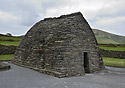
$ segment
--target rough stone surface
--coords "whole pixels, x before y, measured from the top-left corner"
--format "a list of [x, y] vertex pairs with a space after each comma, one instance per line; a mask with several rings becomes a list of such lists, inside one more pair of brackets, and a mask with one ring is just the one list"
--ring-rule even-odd
[[[101, 56], [104, 57], [111, 57], [118, 58], [125, 59], [125, 51], [120, 51], [108, 50], [100, 49]], [[6, 54], [14, 54], [14, 52], [15, 52], [17, 47], [15, 46], [8, 46], [0, 45], [0, 53], [1, 55]], [[2, 61], [3, 61], [3, 60], [2, 59]]]
[[125, 59], [125, 51], [119, 51], [107, 50], [101, 49], [101, 51], [100, 51], [102, 56], [105, 57], [111, 57], [118, 58]]
[[40, 72], [58, 77], [66, 77], [80, 75], [84, 75], [86, 71], [87, 72], [92, 73], [92, 72], [96, 72], [102, 70], [104, 67], [102, 59], [100, 55], [99, 48], [95, 37], [93, 32], [89, 25], [80, 12], [71, 14], [67, 15], [64, 15], [57, 18], [47, 18], [35, 24], [27, 33], [24, 37], [19, 46], [18, 46], [13, 58], [12, 62], [15, 64], [26, 67], [31, 68]]
[[0, 54], [13, 54], [15, 52], [16, 48], [16, 46], [10, 46], [0, 45]]
[[10, 65], [0, 62], [0, 71], [2, 71], [10, 69]]

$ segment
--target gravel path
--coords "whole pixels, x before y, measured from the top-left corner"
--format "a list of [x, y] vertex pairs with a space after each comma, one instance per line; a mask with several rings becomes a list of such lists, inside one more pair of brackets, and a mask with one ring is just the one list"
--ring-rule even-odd
[[106, 69], [109, 69], [104, 72], [96, 74], [87, 74], [84, 76], [76, 77], [62, 78], [58, 78], [47, 75], [37, 72], [33, 70], [22, 67], [17, 66], [12, 64], [9, 65], [11, 65], [11, 69], [6, 71], [1, 71], [0, 74], [0, 88], [125, 88], [125, 68], [118, 68], [106, 67]]

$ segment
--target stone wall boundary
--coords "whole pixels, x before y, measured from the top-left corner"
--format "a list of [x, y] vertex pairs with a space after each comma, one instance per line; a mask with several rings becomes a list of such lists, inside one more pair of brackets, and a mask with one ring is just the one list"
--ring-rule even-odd
[[10, 46], [0, 45], [0, 55], [9, 54], [14, 54], [15, 51], [17, 47], [16, 46], [8, 45]]
[[101, 56], [104, 57], [111, 57], [116, 58], [125, 59], [125, 51], [118, 51], [108, 50], [100, 49]]

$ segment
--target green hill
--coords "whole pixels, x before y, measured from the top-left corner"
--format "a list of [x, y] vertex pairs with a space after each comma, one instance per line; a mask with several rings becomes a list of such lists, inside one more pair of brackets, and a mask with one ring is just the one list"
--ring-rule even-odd
[[18, 46], [22, 38], [22, 36], [9, 36], [1, 34], [0, 35], [0, 45], [13, 45]]
[[125, 36], [121, 36], [113, 34], [99, 30], [95, 29], [93, 29], [93, 31], [99, 44], [125, 44]]

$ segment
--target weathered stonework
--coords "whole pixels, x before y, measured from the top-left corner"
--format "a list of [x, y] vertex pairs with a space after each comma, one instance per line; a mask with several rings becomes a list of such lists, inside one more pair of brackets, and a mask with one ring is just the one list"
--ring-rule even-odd
[[108, 50], [100, 49], [101, 56], [106, 57], [111, 57], [116, 58], [125, 59], [125, 51], [118, 51]]
[[11, 46], [0, 45], [0, 55], [7, 54], [14, 54], [15, 51], [17, 47], [15, 46], [9, 45]]
[[102, 59], [100, 55], [99, 48], [95, 37], [93, 32], [89, 25], [80, 12], [77, 13], [70, 14], [68, 15], [64, 15], [57, 18], [47, 18], [35, 24], [27, 33], [24, 37], [19, 46], [18, 46], [13, 58], [12, 62], [15, 64], [33, 69], [46, 74], [52, 75], [58, 77], [67, 77], [69, 76], [84, 75], [86, 71], [90, 73], [102, 70], [104, 67]]
[[[125, 51], [120, 51], [108, 50], [100, 49], [101, 56], [104, 57], [111, 57], [118, 58], [125, 59]], [[15, 52], [17, 47], [15, 46], [10, 46], [0, 45], [0, 55], [7, 54], [14, 54], [14, 52]], [[56, 40], [56, 42], [57, 42], [57, 41]], [[2, 61], [3, 61], [3, 60], [2, 59]]]

